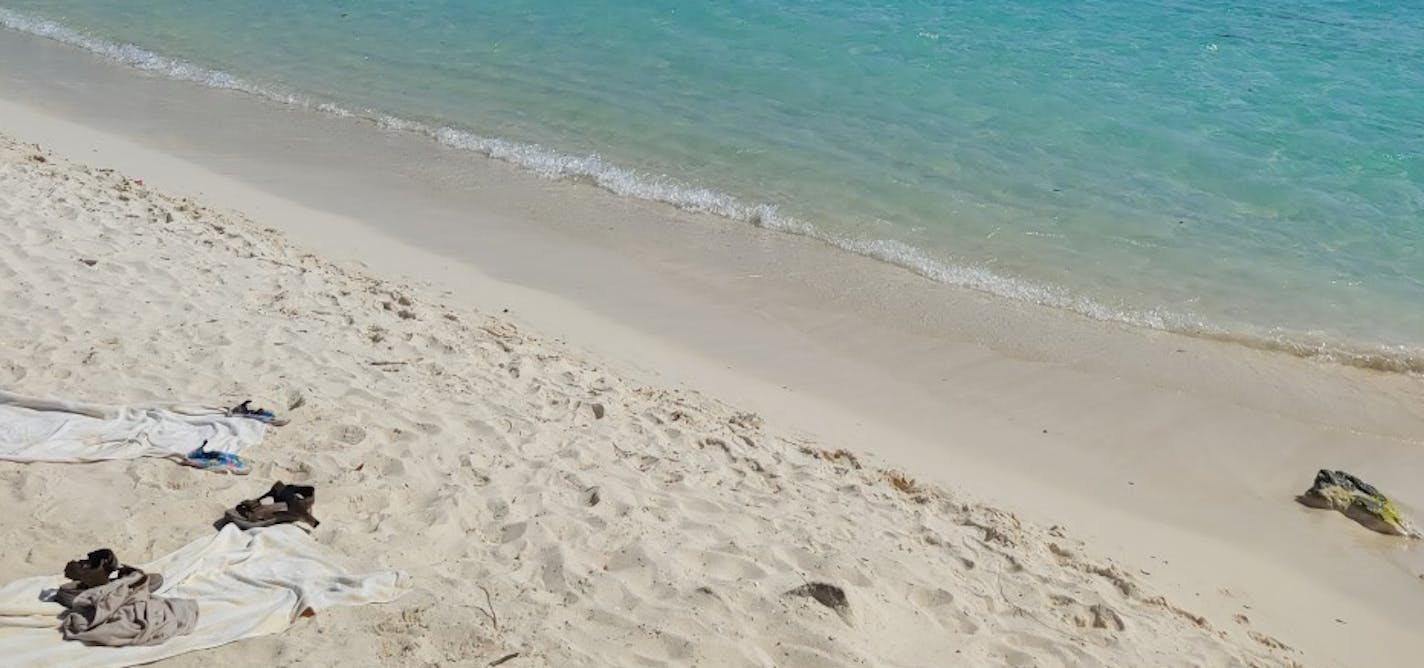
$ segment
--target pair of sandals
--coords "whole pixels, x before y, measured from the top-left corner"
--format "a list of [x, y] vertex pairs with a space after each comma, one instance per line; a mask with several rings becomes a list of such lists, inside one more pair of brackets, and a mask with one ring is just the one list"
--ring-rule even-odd
[[[211, 452], [206, 450], [207, 440], [200, 447], [181, 456], [177, 455], [173, 457], [179, 464], [208, 471], [238, 475], [245, 475], [251, 471], [249, 465], [236, 454], [221, 452]], [[271, 410], [260, 408], [253, 408], [250, 400], [246, 400], [227, 410], [227, 415], [231, 417], [245, 417], [276, 426], [288, 425], [289, 419], [277, 417]]]
[[[174, 455], [173, 458], [180, 464], [207, 471], [238, 475], [247, 475], [250, 471], [249, 464], [234, 453], [206, 451], [207, 440], [200, 447], [183, 455]], [[277, 417], [271, 410], [251, 407], [251, 400], [246, 400], [226, 411], [228, 416], [251, 418], [275, 426], [282, 426], [288, 423], [287, 419]]]
[[[230, 522], [244, 530], [300, 521], [315, 529], [321, 523], [311, 513], [315, 500], [315, 490], [313, 486], [288, 485], [278, 481], [262, 496], [240, 502], [214, 524], [219, 529]], [[71, 581], [59, 588], [58, 597], [70, 600], [80, 592], [107, 584], [114, 580], [135, 573], [145, 574], [150, 591], [156, 591], [163, 583], [162, 576], [123, 564], [111, 549], [102, 548], [88, 553], [85, 558], [68, 561], [62, 573]]]
[[313, 486], [288, 485], [278, 481], [262, 496], [240, 502], [233, 508], [226, 511], [223, 517], [214, 524], [219, 530], [228, 523], [233, 524], [244, 530], [300, 521], [314, 529], [321, 523], [310, 513], [315, 501], [315, 491]]

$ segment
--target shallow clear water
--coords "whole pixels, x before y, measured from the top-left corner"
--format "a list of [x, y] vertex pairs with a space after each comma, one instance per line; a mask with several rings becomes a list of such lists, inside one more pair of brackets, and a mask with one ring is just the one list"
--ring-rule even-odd
[[168, 74], [373, 117], [555, 176], [585, 176], [612, 190], [823, 238], [845, 248], [907, 266], [936, 279], [1136, 324], [1215, 335], [1305, 352], [1330, 350], [1371, 366], [1424, 369], [1424, 2], [1374, 4], [1319, 0], [1254, 2], [986, 2], [726, 0], [706, 3], [618, 0], [501, 2], [379, 0], [193, 3], [176, 0], [0, 0], [0, 24], [53, 36]]

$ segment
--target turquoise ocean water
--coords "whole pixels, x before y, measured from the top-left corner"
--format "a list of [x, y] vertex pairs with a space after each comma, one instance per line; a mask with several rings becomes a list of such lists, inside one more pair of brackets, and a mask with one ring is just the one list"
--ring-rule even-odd
[[690, 3], [656, 0], [521, 1], [373, 0], [198, 3], [178, 0], [0, 0], [0, 25], [56, 38], [165, 75], [261, 94], [328, 113], [360, 115], [552, 176], [587, 178], [612, 191], [820, 238], [944, 281], [1110, 320], [1220, 337], [1381, 368], [1424, 370], [1424, 3], [1307, 0], [1231, 3], [1212, 0], [1081, 1], [736, 0]]

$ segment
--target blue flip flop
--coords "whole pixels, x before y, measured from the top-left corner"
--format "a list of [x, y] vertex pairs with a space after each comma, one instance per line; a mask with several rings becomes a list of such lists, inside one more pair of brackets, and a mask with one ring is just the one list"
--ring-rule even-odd
[[175, 457], [178, 463], [195, 468], [221, 473], [244, 475], [250, 472], [248, 464], [235, 454], [220, 452], [210, 452], [205, 450], [206, 441], [203, 446], [181, 457]]
[[251, 400], [245, 400], [236, 406], [228, 410], [228, 414], [232, 416], [238, 416], [251, 418], [276, 426], [282, 426], [287, 424], [288, 420], [279, 418], [271, 411], [267, 409], [250, 407]]

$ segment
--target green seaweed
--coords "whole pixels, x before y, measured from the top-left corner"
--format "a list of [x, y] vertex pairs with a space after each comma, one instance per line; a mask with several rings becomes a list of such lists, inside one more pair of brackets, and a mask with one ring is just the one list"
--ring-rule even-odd
[[1301, 503], [1311, 507], [1336, 510], [1366, 527], [1381, 533], [1419, 538], [1421, 534], [1389, 498], [1368, 483], [1344, 471], [1320, 470], [1311, 488], [1296, 498]]

